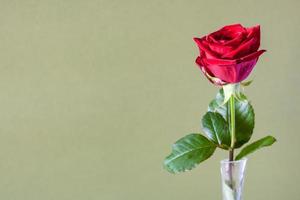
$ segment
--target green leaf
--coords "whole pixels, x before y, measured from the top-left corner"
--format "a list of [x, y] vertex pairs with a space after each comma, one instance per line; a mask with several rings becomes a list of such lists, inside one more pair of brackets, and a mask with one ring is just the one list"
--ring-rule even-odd
[[257, 150], [263, 147], [269, 146], [273, 144], [277, 140], [273, 137], [271, 136], [267, 136], [257, 141], [252, 143], [252, 144], [245, 146], [241, 151], [236, 157], [236, 158], [234, 159], [239, 160], [249, 154], [252, 153]]
[[248, 81], [242, 82], [241, 85], [245, 87], [250, 85], [253, 81], [254, 80], [250, 80]]
[[228, 124], [222, 116], [221, 114], [213, 112], [208, 112], [203, 116], [202, 121], [202, 127], [204, 132], [211, 141], [212, 141], [221, 148], [225, 149], [229, 149], [231, 140], [230, 131], [228, 125]]
[[182, 172], [193, 169], [196, 165], [209, 158], [214, 152], [216, 148], [216, 145], [202, 135], [194, 133], [186, 136], [178, 140], [172, 147], [172, 153], [164, 159], [164, 165], [165, 169], [172, 173]]
[[[235, 110], [236, 132], [236, 137], [235, 148], [238, 148], [249, 141], [252, 135], [254, 127], [254, 122], [255, 116], [253, 108], [248, 100], [244, 94], [240, 93], [240, 98], [236, 99], [235, 104]], [[229, 125], [230, 119], [230, 114], [228, 102], [225, 104], [223, 104], [224, 100], [224, 94], [223, 89], [220, 89], [215, 99], [210, 102], [208, 109], [208, 111], [220, 113]]]
[[229, 110], [227, 108], [227, 104], [228, 103], [224, 104], [223, 105], [224, 97], [223, 89], [220, 89], [215, 98], [216, 99], [213, 99], [210, 103], [208, 107], [208, 111], [213, 112], [217, 112], [223, 116], [225, 120], [226, 119], [227, 121], [227, 112], [229, 112]]

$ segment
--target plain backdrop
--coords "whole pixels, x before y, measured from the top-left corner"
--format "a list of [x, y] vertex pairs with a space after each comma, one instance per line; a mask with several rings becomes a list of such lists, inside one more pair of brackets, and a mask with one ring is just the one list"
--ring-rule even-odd
[[214, 31], [227, 24], [240, 23], [246, 26], [261, 25], [262, 36], [261, 48], [268, 50], [260, 59], [249, 79], [255, 80], [245, 91], [254, 106], [256, 117], [256, 126], [252, 141], [269, 134], [273, 135], [279, 140], [273, 147], [264, 149], [250, 156], [247, 168], [244, 196], [246, 200], [264, 200], [299, 199], [300, 163], [299, 151], [300, 75], [299, 59], [300, 33], [300, 0], [228, 0], [220, 1], [188, 0], [60, 0], [0, 0], [0, 199], [7, 200], [176, 200], [202, 199], [213, 200], [221, 199], [219, 161], [227, 156], [226, 152], [218, 150], [211, 159], [198, 166], [195, 170], [180, 175], [172, 175], [162, 169], [162, 161], [170, 152], [172, 143], [186, 134], [200, 131], [200, 119], [206, 111], [209, 101], [213, 99], [218, 89], [208, 82], [194, 63], [198, 50], [192, 39]]

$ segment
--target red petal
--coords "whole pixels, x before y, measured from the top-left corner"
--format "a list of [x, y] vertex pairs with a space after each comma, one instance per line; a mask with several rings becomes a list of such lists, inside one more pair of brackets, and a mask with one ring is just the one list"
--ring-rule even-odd
[[233, 47], [229, 46], [225, 46], [220, 44], [214, 43], [209, 43], [208, 45], [211, 50], [221, 55], [225, 54], [233, 50]]
[[235, 38], [224, 43], [223, 45], [230, 46], [236, 46], [242, 43], [242, 41], [246, 39], [246, 33], [244, 32], [242, 32], [235, 37]]
[[227, 84], [227, 83], [222, 80], [218, 78], [214, 77], [213, 76], [204, 65], [203, 66], [202, 59], [199, 57], [197, 57], [196, 62], [198, 65], [200, 69], [209, 81], [214, 84], [218, 86], [221, 86]]
[[213, 77], [216, 77], [226, 82], [231, 83], [235, 83], [240, 82], [247, 78], [249, 74], [250, 74], [256, 63], [258, 59], [258, 57], [266, 50], [261, 50], [254, 53], [244, 57], [238, 60], [234, 60], [210, 59], [204, 59], [206, 58], [201, 59], [201, 63], [210, 73]]
[[256, 26], [249, 29], [247, 30], [249, 31], [247, 37], [247, 39], [243, 43], [238, 46], [238, 48], [232, 51], [225, 54], [223, 54], [222, 58], [234, 59], [234, 58], [236, 59], [251, 53], [257, 51], [260, 45], [260, 31], [259, 26]]
[[243, 57], [237, 60], [237, 64], [238, 63], [251, 60], [257, 58], [265, 52], [267, 51], [265, 50], [261, 50], [257, 51], [253, 53]]
[[196, 43], [200, 51], [201, 56], [203, 54], [206, 56], [204, 57], [211, 58], [216, 58], [217, 56], [216, 54], [209, 49], [208, 43], [204, 40], [202, 39], [204, 38], [194, 38], [194, 40]]
[[217, 31], [210, 34], [209, 34], [211, 41], [212, 39], [215, 43], [219, 43], [222, 44], [232, 40], [237, 37], [242, 33], [246, 32], [246, 30], [242, 25], [238, 24], [235, 24], [231, 25], [225, 26]]

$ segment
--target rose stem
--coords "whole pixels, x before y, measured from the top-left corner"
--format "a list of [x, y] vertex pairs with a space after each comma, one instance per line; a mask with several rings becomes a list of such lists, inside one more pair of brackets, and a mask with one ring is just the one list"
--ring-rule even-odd
[[229, 152], [229, 161], [233, 161], [234, 153], [234, 149], [230, 149]]
[[231, 144], [229, 152], [229, 162], [230, 160], [229, 167], [230, 185], [230, 186], [233, 190], [234, 185], [233, 180], [233, 166], [234, 166], [232, 162], [230, 161], [234, 161], [234, 152], [235, 134], [235, 101], [234, 96], [233, 94], [230, 98], [230, 126], [231, 136]]
[[231, 129], [230, 127], [231, 133], [231, 146], [229, 152], [229, 161], [233, 161], [234, 159], [234, 153], [235, 137], [235, 102], [234, 95], [231, 95], [230, 100], [230, 121]]

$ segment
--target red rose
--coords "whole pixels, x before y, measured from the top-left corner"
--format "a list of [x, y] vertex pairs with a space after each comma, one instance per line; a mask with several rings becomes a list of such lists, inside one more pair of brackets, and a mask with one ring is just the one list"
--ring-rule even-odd
[[229, 25], [224, 27], [219, 30], [201, 38], [194, 38], [194, 39], [198, 46], [201, 54], [197, 57], [196, 62], [202, 71], [211, 82], [218, 85], [223, 85], [229, 83], [237, 83], [246, 79], [254, 67], [260, 55], [266, 51], [264, 50], [258, 50], [260, 45], [260, 26], [258, 25], [250, 28], [246, 28], [239, 24], [232, 25]]

